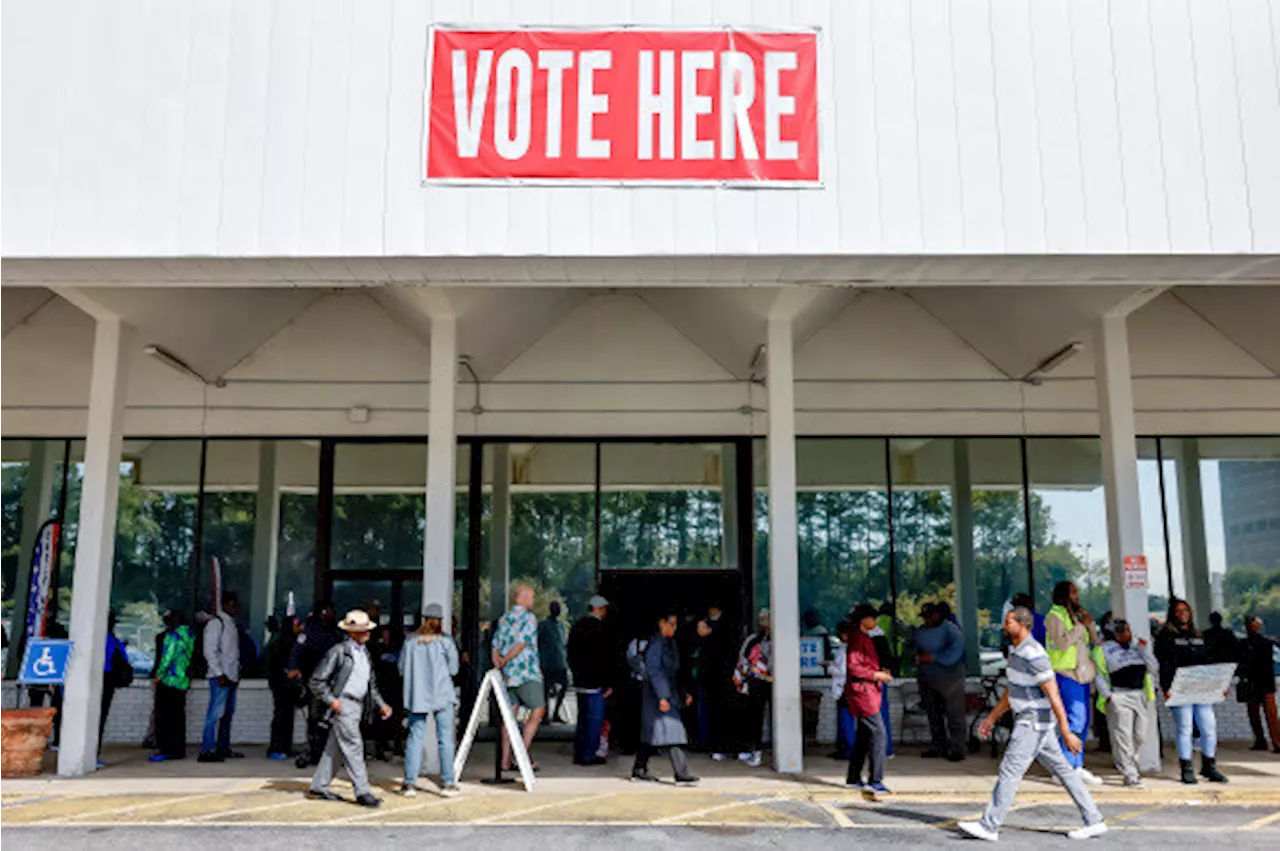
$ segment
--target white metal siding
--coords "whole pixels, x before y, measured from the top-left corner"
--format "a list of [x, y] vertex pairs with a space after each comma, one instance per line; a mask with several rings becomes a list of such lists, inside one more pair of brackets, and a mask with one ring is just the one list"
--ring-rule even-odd
[[[1280, 252], [1280, 0], [413, 0], [6, 0], [3, 6], [3, 255], [8, 256], [295, 256], [952, 253], [1177, 253]], [[824, 189], [754, 191], [741, 189], [422, 187], [420, 157], [427, 26], [433, 21], [496, 24], [816, 25], [820, 28]]]

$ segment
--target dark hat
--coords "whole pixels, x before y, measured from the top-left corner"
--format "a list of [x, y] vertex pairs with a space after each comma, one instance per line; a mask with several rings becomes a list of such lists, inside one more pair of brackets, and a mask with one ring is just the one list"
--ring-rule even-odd
[[851, 613], [851, 619], [855, 622], [859, 622], [866, 618], [878, 618], [878, 611], [873, 606], [864, 603], [856, 606]]

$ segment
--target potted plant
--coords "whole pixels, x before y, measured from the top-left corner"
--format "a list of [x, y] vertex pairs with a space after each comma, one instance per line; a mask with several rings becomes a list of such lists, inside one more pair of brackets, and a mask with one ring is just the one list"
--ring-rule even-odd
[[40, 774], [44, 750], [51, 732], [56, 709], [50, 707], [44, 708], [6, 709], [0, 711], [0, 777], [11, 778], [36, 776]]

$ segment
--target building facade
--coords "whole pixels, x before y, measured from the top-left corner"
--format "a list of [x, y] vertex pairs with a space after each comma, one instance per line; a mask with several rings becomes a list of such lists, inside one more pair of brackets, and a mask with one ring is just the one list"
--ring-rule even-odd
[[[6, 619], [19, 623], [34, 534], [51, 515], [64, 526], [58, 604], [81, 653], [100, 653], [108, 606], [117, 608], [140, 647], [163, 608], [207, 606], [212, 558], [243, 597], [253, 629], [288, 604], [381, 602], [391, 623], [440, 601], [473, 651], [511, 582], [527, 578], [575, 615], [595, 590], [629, 603], [629, 619], [674, 599], [691, 611], [719, 599], [745, 621], [770, 606], [777, 636], [773, 756], [780, 771], [801, 770], [801, 616], [811, 610], [829, 628], [857, 601], [892, 602], [908, 624], [925, 599], [954, 601], [977, 669], [1008, 597], [1072, 578], [1093, 609], [1122, 612], [1144, 632], [1172, 594], [1189, 597], [1203, 622], [1220, 582], [1227, 615], [1280, 611], [1274, 520], [1255, 493], [1276, 493], [1280, 447], [1280, 57], [1273, 0], [1204, 3], [824, 0], [741, 3], [432, 0], [99, 3], [14, 1], [4, 4], [3, 301], [4, 591]], [[60, 772], [92, 770], [101, 670], [79, 666], [69, 687]], [[431, 156], [456, 141], [465, 178], [433, 170]], [[669, 140], [668, 172], [622, 171], [613, 155], [662, 160]], [[463, 161], [469, 138], [484, 152], [478, 172]], [[623, 97], [632, 67], [650, 89]], [[547, 159], [534, 168], [520, 159], [535, 141]], [[618, 112], [634, 100], [642, 119], [637, 131]], [[572, 175], [547, 152], [576, 152]]]

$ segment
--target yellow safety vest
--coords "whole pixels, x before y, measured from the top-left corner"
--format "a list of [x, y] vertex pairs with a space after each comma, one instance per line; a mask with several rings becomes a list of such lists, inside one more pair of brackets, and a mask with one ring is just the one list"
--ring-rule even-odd
[[[1102, 646], [1100, 645], [1093, 650], [1093, 656], [1098, 672], [1109, 680], [1110, 673]], [[1155, 694], [1153, 682], [1149, 671], [1145, 674], [1143, 691], [1145, 699], [1149, 702], [1155, 701]], [[1106, 709], [1106, 699], [1099, 693], [1095, 701], [1095, 705], [1098, 711], [1105, 713]]]
[[[1046, 635], [1046, 651], [1054, 671], [1074, 671], [1077, 666], [1077, 649], [1075, 644], [1064, 650], [1055, 649]], [[1067, 632], [1071, 631], [1074, 625], [1069, 613], [1065, 608], [1059, 605], [1053, 605], [1045, 618], [1055, 615], [1061, 619]]]

